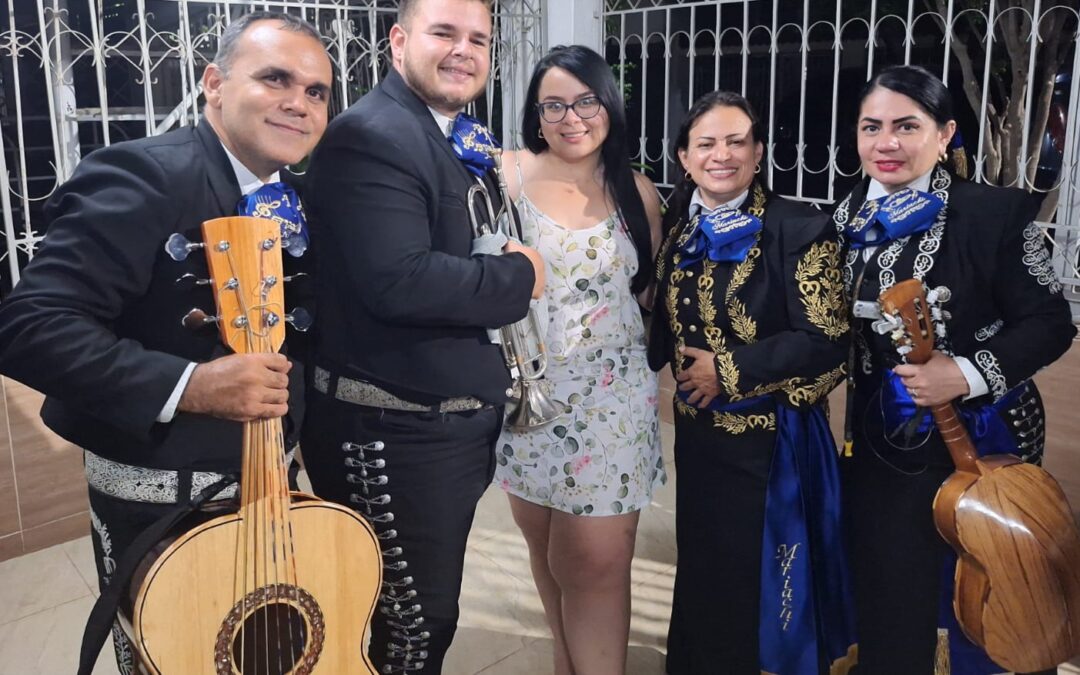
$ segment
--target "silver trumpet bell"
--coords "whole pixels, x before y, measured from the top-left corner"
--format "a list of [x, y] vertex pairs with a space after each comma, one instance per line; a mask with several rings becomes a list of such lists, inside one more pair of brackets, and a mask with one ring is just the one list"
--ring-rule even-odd
[[[547, 392], [543, 377], [548, 364], [548, 354], [542, 337], [543, 332], [534, 308], [530, 307], [527, 316], [518, 322], [499, 328], [499, 339], [507, 367], [515, 374], [513, 392], [505, 421], [506, 426], [514, 430], [528, 430], [542, 427], [564, 416], [568, 407], [565, 403], [551, 398]], [[494, 171], [503, 205], [497, 214], [487, 188], [479, 178], [467, 195], [469, 217], [474, 237], [489, 235], [500, 229], [509, 237], [521, 241], [521, 230], [513, 211], [501, 161], [501, 149], [494, 149], [490, 154], [494, 162]]]

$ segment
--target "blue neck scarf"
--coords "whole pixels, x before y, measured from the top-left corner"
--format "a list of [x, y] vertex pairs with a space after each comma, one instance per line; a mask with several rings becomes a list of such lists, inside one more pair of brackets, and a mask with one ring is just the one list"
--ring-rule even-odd
[[308, 249], [309, 237], [305, 215], [298, 195], [292, 187], [282, 182], [275, 182], [266, 184], [240, 200], [237, 207], [237, 214], [243, 216], [251, 216], [271, 219], [280, 224], [282, 248], [295, 257], [300, 257]]
[[677, 267], [681, 269], [698, 262], [707, 256], [712, 262], [740, 262], [744, 260], [756, 241], [756, 235], [762, 230], [762, 223], [759, 218], [736, 209], [722, 208], [705, 215], [697, 215], [691, 223], [689, 236], [681, 247], [681, 258]]
[[944, 205], [942, 199], [935, 195], [910, 188], [905, 188], [885, 197], [867, 201], [856, 215], [845, 225], [845, 234], [854, 250], [869, 246], [879, 246], [901, 238], [924, 232], [930, 228]]
[[501, 147], [498, 142], [484, 125], [477, 120], [464, 114], [459, 114], [455, 120], [449, 139], [458, 158], [472, 174], [481, 177], [495, 165], [490, 155]]

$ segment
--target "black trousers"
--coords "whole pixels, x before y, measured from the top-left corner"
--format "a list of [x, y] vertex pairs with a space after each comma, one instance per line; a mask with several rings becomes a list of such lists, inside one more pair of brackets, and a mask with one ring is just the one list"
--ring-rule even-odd
[[666, 670], [670, 675], [760, 675], [759, 649], [760, 573], [766, 490], [775, 441], [775, 430], [749, 430], [737, 436], [713, 427], [711, 414], [700, 412], [694, 419], [677, 413], [675, 420], [675, 460], [677, 471], [676, 510], [676, 535], [678, 554], [671, 623], [668, 636]]
[[380, 673], [441, 672], [443, 661], [455, 633], [466, 543], [478, 502], [494, 474], [494, 446], [502, 427], [502, 411], [496, 407], [461, 413], [413, 413], [358, 406], [310, 390], [301, 452], [314, 490], [318, 497], [350, 506], [367, 518], [379, 535], [383, 551], [384, 573], [381, 601], [373, 619], [370, 656]]

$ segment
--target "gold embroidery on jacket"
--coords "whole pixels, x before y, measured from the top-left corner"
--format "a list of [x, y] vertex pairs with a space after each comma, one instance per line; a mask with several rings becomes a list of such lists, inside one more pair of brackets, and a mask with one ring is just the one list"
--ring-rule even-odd
[[[735, 296], [745, 284], [754, 268], [755, 264], [761, 255], [760, 243], [761, 235], [759, 230], [752, 247], [748, 252], [746, 258], [735, 266], [725, 293], [725, 301], [733, 332], [747, 345], [756, 342], [757, 323], [748, 315], [745, 304]], [[754, 186], [753, 203], [747, 210], [749, 214], [761, 219], [764, 215], [765, 194], [763, 188], [755, 182]]]
[[839, 246], [836, 241], [814, 243], [797, 264], [795, 274], [801, 301], [805, 309], [807, 319], [833, 341], [847, 333], [848, 325], [844, 303], [844, 288], [842, 276], [839, 270]]
[[737, 435], [744, 433], [749, 430], [756, 429], [768, 430], [772, 431], [776, 430], [776, 418], [775, 413], [748, 415], [741, 415], [729, 412], [713, 412], [713, 426], [722, 429], [730, 434]]
[[695, 418], [698, 412], [698, 409], [693, 407], [676, 397], [675, 400], [675, 405], [677, 412], [686, 416], [693, 418]]

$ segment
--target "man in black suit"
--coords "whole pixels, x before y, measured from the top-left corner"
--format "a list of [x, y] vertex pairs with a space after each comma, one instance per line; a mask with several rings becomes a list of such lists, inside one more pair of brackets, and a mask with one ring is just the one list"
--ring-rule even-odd
[[373, 522], [383, 541], [385, 574], [381, 605], [373, 623], [371, 657], [382, 672], [439, 671], [455, 630], [465, 546], [476, 504], [494, 473], [494, 448], [512, 383], [498, 346], [490, 343], [486, 331], [522, 319], [543, 287], [543, 262], [536, 252], [511, 241], [503, 255], [470, 255], [473, 236], [466, 210], [466, 193], [481, 180], [500, 204], [490, 176], [476, 177], [457, 159], [448, 137], [457, 115], [483, 91], [489, 73], [492, 14], [485, 0], [408, 0], [399, 4], [398, 22], [390, 32], [394, 68], [378, 87], [333, 121], [313, 158], [308, 176], [309, 208], [320, 264], [313, 374], [302, 448], [313, 489], [324, 498], [351, 505]]
[[[184, 287], [178, 277], [208, 278], [206, 258], [198, 252], [177, 263], [166, 254], [164, 243], [173, 232], [200, 242], [202, 221], [236, 214], [242, 197], [275, 185], [284, 166], [304, 159], [326, 128], [332, 68], [317, 31], [304, 21], [278, 14], [256, 13], [237, 19], [223, 33], [214, 62], [206, 68], [202, 80], [206, 102], [202, 123], [150, 138], [116, 144], [90, 154], [46, 205], [47, 237], [20, 282], [0, 308], [0, 371], [47, 394], [41, 417], [58, 434], [84, 449], [99, 579], [102, 588], [109, 584], [125, 549], [139, 533], [196, 498], [206, 487], [240, 471], [242, 421], [287, 415], [286, 428], [294, 445], [302, 412], [302, 367], [281, 354], [227, 354], [212, 327], [196, 332], [181, 327], [181, 319], [192, 307], [213, 308], [213, 296], [206, 286]], [[120, 671], [131, 671], [128, 642], [114, 629]], [[216, 496], [226, 498], [235, 492], [234, 486]]]

